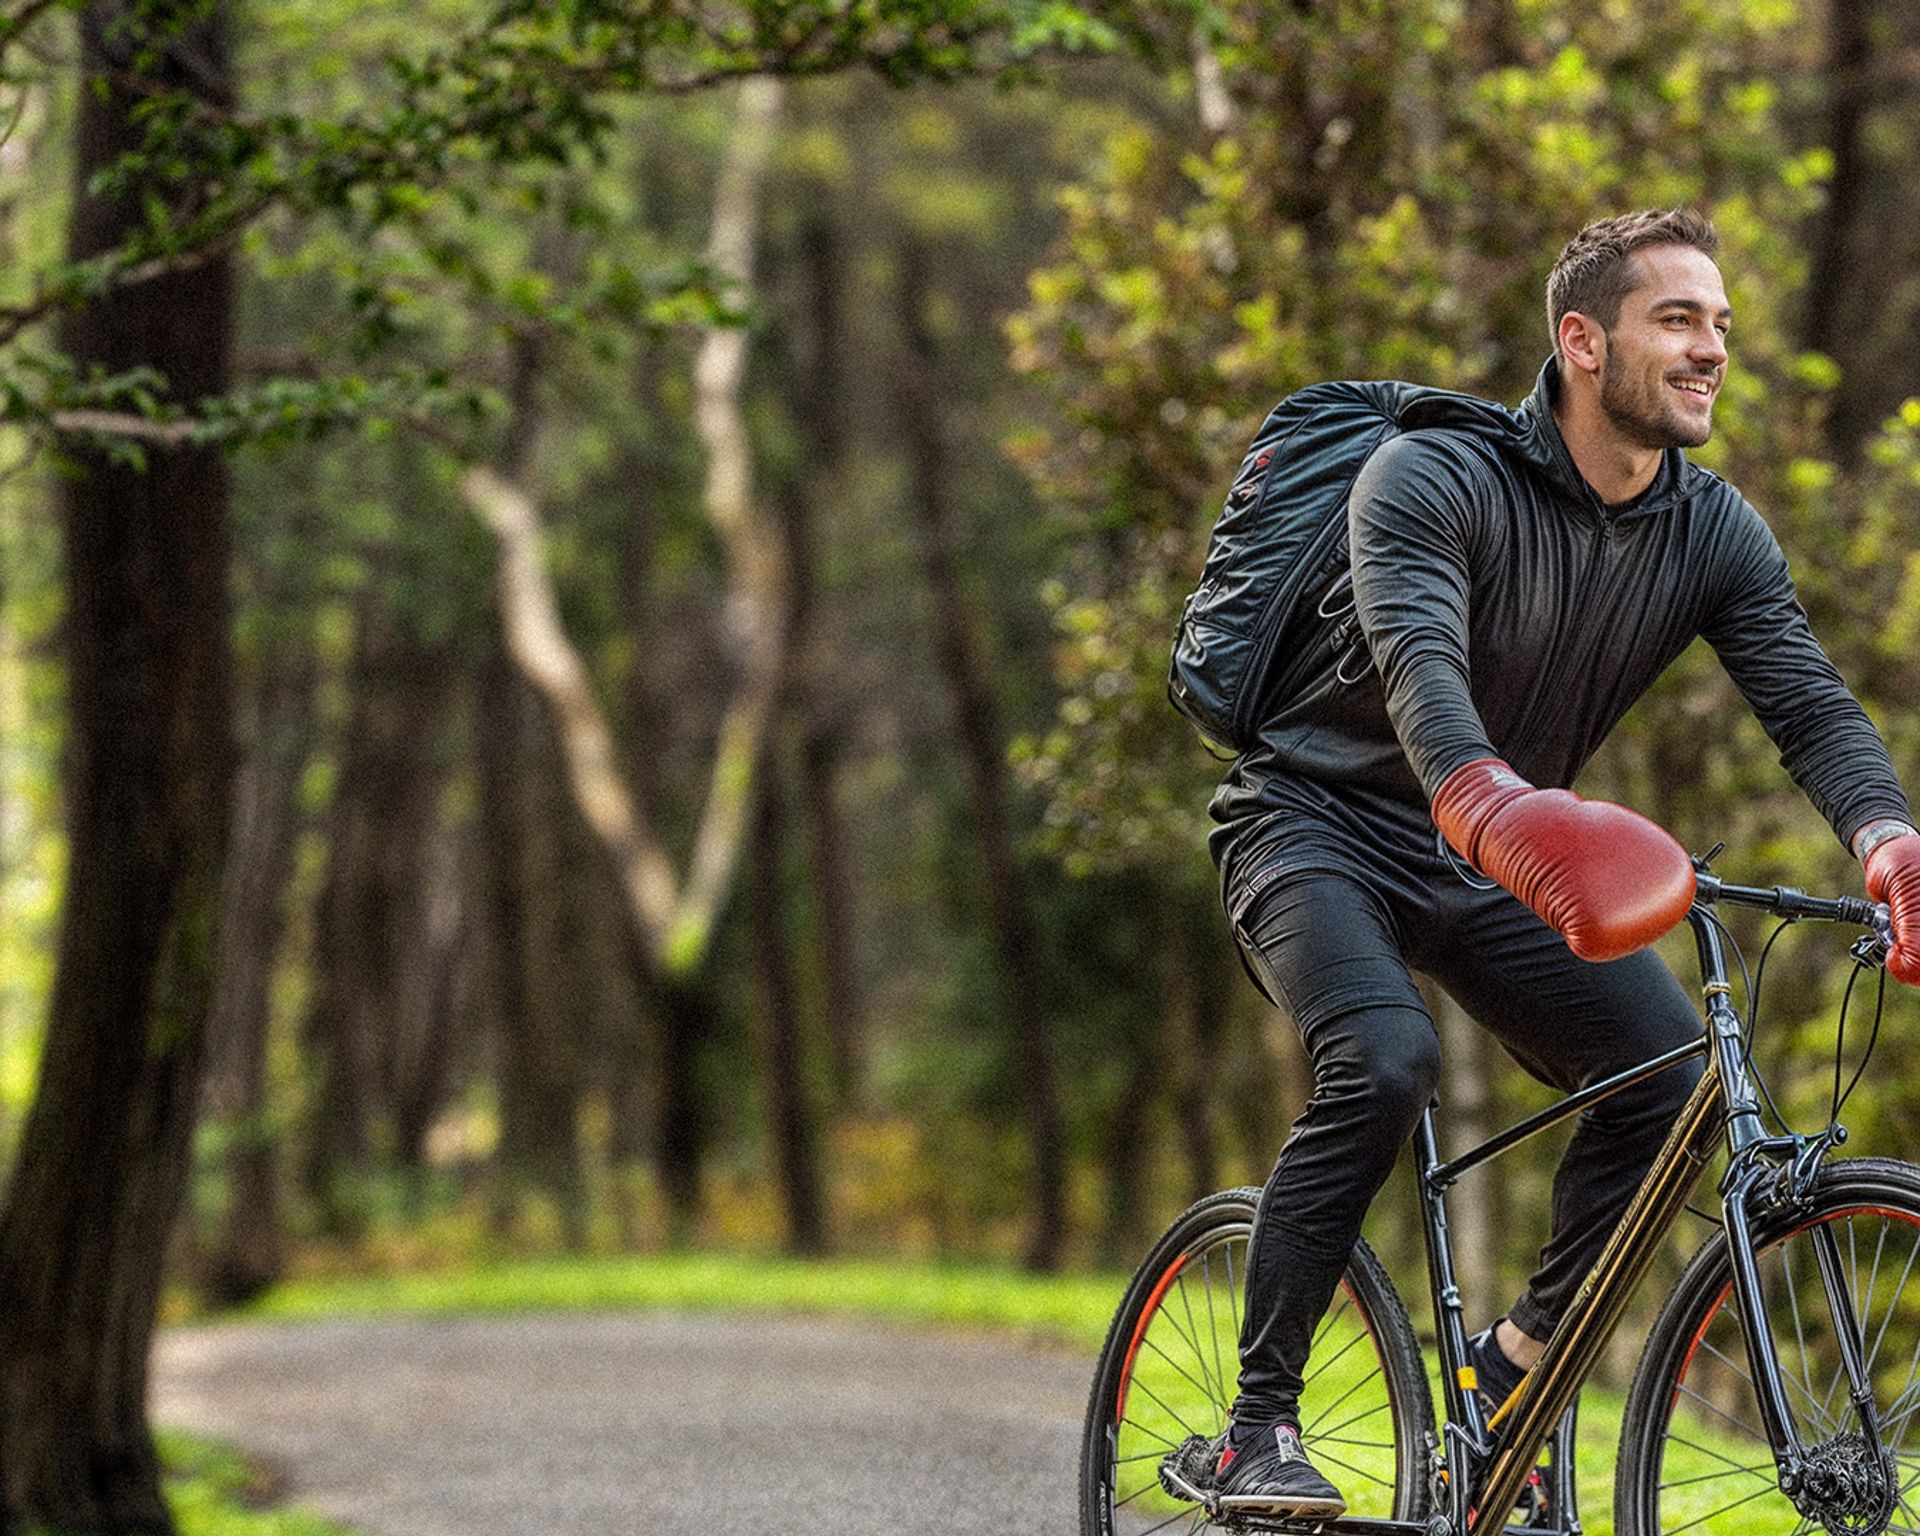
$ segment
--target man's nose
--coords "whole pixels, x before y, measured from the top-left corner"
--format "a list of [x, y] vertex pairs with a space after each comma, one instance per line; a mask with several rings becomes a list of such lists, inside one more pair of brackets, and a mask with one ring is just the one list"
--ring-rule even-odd
[[1691, 352], [1692, 358], [1699, 363], [1718, 368], [1726, 363], [1728, 355], [1725, 339], [1716, 327], [1708, 326], [1696, 333]]

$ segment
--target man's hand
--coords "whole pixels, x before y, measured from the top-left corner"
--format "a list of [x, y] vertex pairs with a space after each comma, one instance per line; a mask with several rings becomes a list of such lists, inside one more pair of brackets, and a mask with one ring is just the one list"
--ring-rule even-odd
[[[1535, 788], [1501, 760], [1487, 757], [1461, 766], [1446, 779], [1433, 799], [1432, 816], [1450, 845], [1478, 869], [1503, 885], [1565, 938], [1574, 954], [1590, 962], [1618, 959], [1651, 944], [1684, 916], [1696, 892], [1693, 866], [1684, 849], [1660, 827], [1627, 808], [1603, 801], [1586, 801], [1566, 790]], [[1920, 938], [1920, 857], [1916, 857], [1912, 877], [1916, 936]]]
[[1886, 964], [1887, 972], [1905, 985], [1920, 985], [1920, 835], [1911, 827], [1893, 822], [1890, 836], [1880, 827], [1870, 828], [1856, 839], [1856, 845], [1866, 847], [1863, 863], [1867, 890], [1874, 900], [1886, 903], [1891, 911], [1893, 942]]

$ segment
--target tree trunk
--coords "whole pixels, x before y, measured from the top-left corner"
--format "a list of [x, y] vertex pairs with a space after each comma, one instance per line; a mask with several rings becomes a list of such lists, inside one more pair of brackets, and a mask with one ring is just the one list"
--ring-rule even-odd
[[662, 968], [628, 925], [624, 935], [629, 945], [628, 964], [642, 999], [655, 1021], [660, 1054], [653, 1112], [654, 1163], [664, 1201], [670, 1241], [679, 1246], [692, 1240], [700, 1208], [708, 1118], [699, 1080], [702, 1057], [719, 1031], [719, 1007], [709, 973], [680, 974]]
[[855, 975], [853, 901], [837, 794], [841, 736], [832, 635], [823, 621], [818, 601], [817, 516], [821, 487], [831, 496], [843, 483], [845, 436], [840, 283], [845, 260], [834, 224], [815, 216], [801, 230], [801, 268], [806, 283], [807, 353], [795, 369], [790, 393], [796, 429], [814, 451], [786, 488], [786, 523], [796, 664], [791, 699], [800, 723], [800, 800], [806, 825], [810, 889], [830, 1073], [835, 1102], [845, 1107], [858, 1099], [864, 1066]]
[[428, 890], [420, 853], [438, 824], [445, 767], [439, 756], [440, 731], [451, 697], [448, 657], [370, 599], [363, 613], [352, 672], [353, 704], [329, 818], [328, 867], [316, 914], [312, 989], [303, 1036], [320, 1067], [321, 1087], [308, 1150], [307, 1181], [332, 1231], [354, 1233], [365, 1219], [359, 1180], [371, 1171], [376, 1153], [391, 1151], [395, 1111], [409, 1092], [405, 1062], [417, 1056], [427, 1029], [421, 936]]
[[529, 1188], [553, 1193], [570, 1209], [577, 1194], [573, 1054], [557, 989], [555, 892], [559, 874], [553, 848], [548, 797], [540, 792], [541, 770], [550, 755], [530, 750], [532, 737], [543, 727], [534, 714], [535, 700], [501, 645], [489, 654], [483, 677], [478, 737], [481, 820], [499, 1032], [497, 1070], [501, 1117], [502, 1213], [512, 1218], [520, 1194]]
[[[220, 455], [209, 449], [155, 449], [142, 473], [80, 443], [67, 445], [78, 472], [61, 483], [69, 670], [68, 872], [57, 968], [38, 1087], [0, 1224], [0, 1424], [4, 1424], [4, 1507], [11, 1517], [75, 1531], [169, 1532], [146, 1407], [148, 1357], [167, 1237], [181, 1201], [200, 1086], [231, 792], [228, 477]], [[121, 71], [227, 103], [230, 65], [225, 12], [217, 4], [190, 30], [143, 57], [137, 5], [92, 4], [81, 15], [81, 70], [86, 80], [113, 70], [114, 85], [80, 88], [70, 253], [79, 260], [106, 250], [140, 227], [145, 187], [111, 198], [88, 192], [90, 178], [142, 142], [139, 89]], [[65, 345], [82, 367], [160, 369], [173, 398], [187, 405], [228, 387], [233, 287], [231, 262], [218, 257], [100, 299], [67, 322]]]
[[755, 854], [748, 879], [749, 937], [760, 998], [762, 1068], [766, 1102], [767, 1132], [786, 1209], [788, 1250], [799, 1255], [818, 1255], [826, 1246], [816, 1129], [805, 1048], [801, 1006], [794, 974], [783, 879], [787, 836], [783, 788], [775, 759], [765, 764], [757, 816]]
[[1155, 1143], [1150, 1131], [1154, 1118], [1155, 1100], [1161, 1089], [1161, 1065], [1152, 1041], [1133, 1041], [1128, 1072], [1107, 1131], [1104, 1163], [1107, 1170], [1107, 1211], [1101, 1243], [1103, 1261], [1111, 1268], [1122, 1268], [1138, 1261], [1153, 1237], [1149, 1222], [1148, 1156]]
[[238, 1305], [279, 1279], [284, 1263], [276, 1142], [269, 1116], [267, 1067], [273, 973], [286, 925], [285, 898], [293, 873], [300, 822], [299, 789], [312, 745], [311, 725], [317, 672], [306, 635], [296, 635], [286, 654], [270, 657], [255, 688], [254, 722], [237, 777], [232, 843], [224, 881], [218, 973], [210, 1029], [209, 1112], [227, 1126], [227, 1200], [218, 1237], [203, 1264], [204, 1286], [214, 1305]]
[[[1860, 256], [1859, 239], [1866, 187], [1866, 147], [1862, 135], [1870, 103], [1866, 86], [1873, 44], [1868, 35], [1875, 0], [1829, 0], [1823, 84], [1827, 115], [1822, 140], [1834, 158], [1834, 174], [1826, 183], [1826, 208], [1822, 213], [1809, 267], [1801, 343], [1834, 359], [1848, 372], [1852, 370], [1845, 329], [1854, 312]], [[1852, 451], [1860, 432], [1838, 410], [1831, 425], [1837, 446]]]
[[1033, 1213], [1025, 1261], [1036, 1270], [1057, 1268], [1065, 1235], [1065, 1145], [1052, 1044], [1048, 1034], [1038, 940], [1026, 908], [1009, 804], [1006, 741], [963, 591], [954, 549], [956, 538], [947, 492], [950, 480], [940, 419], [936, 348], [927, 317], [928, 254], [908, 242], [901, 251], [903, 323], [907, 347], [900, 392], [901, 424], [910, 460], [910, 493], [918, 525], [923, 566], [935, 607], [935, 639], [942, 670], [952, 697], [985, 879], [988, 912], [1013, 1039], [1013, 1062], [1024, 1104], [1032, 1161]]
[[430, 1133], [447, 1098], [460, 1048], [461, 1002], [472, 925], [465, 895], [461, 840], [444, 818], [435, 818], [420, 851], [422, 881], [416, 904], [416, 963], [410, 967], [408, 1014], [417, 1020], [417, 1033], [397, 1080], [393, 1104], [395, 1162], [418, 1183], [426, 1174]]
[[1219, 1188], [1219, 1163], [1214, 1122], [1216, 1073], [1211, 1069], [1216, 1024], [1224, 1005], [1217, 955], [1217, 918], [1212, 906], [1198, 907], [1177, 887], [1160, 895], [1168, 916], [1161, 926], [1167, 986], [1163, 1006], [1167, 1021], [1165, 1073], [1178, 1134], [1188, 1170], [1187, 1198], [1197, 1200]]

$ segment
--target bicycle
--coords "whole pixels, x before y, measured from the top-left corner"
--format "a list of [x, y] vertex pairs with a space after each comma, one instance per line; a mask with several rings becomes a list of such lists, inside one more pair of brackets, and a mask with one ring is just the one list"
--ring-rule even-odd
[[[1891, 944], [1887, 909], [1866, 900], [1729, 884], [1709, 872], [1718, 849], [1695, 861], [1699, 888], [1688, 918], [1699, 954], [1705, 1026], [1699, 1039], [1565, 1097], [1450, 1160], [1440, 1158], [1432, 1104], [1415, 1131], [1414, 1147], [1445, 1417], [1437, 1431], [1426, 1365], [1402, 1299], [1377, 1255], [1362, 1240], [1312, 1344], [1301, 1403], [1303, 1441], [1350, 1501], [1340, 1518], [1289, 1519], [1228, 1509], [1208, 1486], [1238, 1370], [1239, 1289], [1258, 1190], [1229, 1190], [1200, 1201], [1175, 1221], [1136, 1272], [1110, 1328], [1092, 1383], [1079, 1472], [1083, 1536], [1140, 1536], [1208, 1527], [1337, 1536], [1458, 1536], [1485, 1528], [1478, 1510], [1524, 1511], [1527, 1531], [1580, 1532], [1573, 1462], [1579, 1392], [1708, 1163], [1725, 1148], [1718, 1227], [1688, 1263], [1654, 1322], [1626, 1400], [1613, 1498], [1618, 1536], [1827, 1531], [1857, 1536], [1920, 1528], [1920, 1444], [1908, 1449], [1920, 1398], [1920, 1166], [1885, 1158], [1830, 1158], [1845, 1138], [1838, 1074], [1830, 1124], [1817, 1134], [1768, 1134], [1748, 1054], [1752, 1024], [1734, 1008], [1726, 951], [1746, 963], [1713, 910], [1720, 903], [1864, 929], [1851, 948], [1859, 968], [1878, 968]], [[1446, 1193], [1458, 1177], [1615, 1092], [1698, 1055], [1706, 1058], [1701, 1081], [1539, 1362], [1505, 1404], [1484, 1415], [1466, 1360], [1467, 1330], [1447, 1224]], [[1746, 989], [1755, 1016], [1766, 956]]]

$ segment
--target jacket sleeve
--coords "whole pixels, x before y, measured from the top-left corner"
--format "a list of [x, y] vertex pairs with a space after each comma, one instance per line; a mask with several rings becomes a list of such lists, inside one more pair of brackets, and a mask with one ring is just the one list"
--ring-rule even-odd
[[1472, 760], [1496, 755], [1472, 697], [1467, 657], [1475, 496], [1465, 467], [1442, 435], [1427, 433], [1394, 438], [1373, 453], [1357, 479], [1349, 503], [1349, 535], [1357, 616], [1384, 685], [1387, 713], [1411, 766], [1429, 800], [1451, 771]]
[[1908, 803], [1881, 737], [1817, 640], [1798, 597], [1782, 550], [1762, 519], [1742, 498], [1732, 495], [1723, 590], [1702, 631], [1779, 751], [1782, 765], [1849, 848], [1854, 834], [1872, 821], [1888, 817], [1911, 820]]

